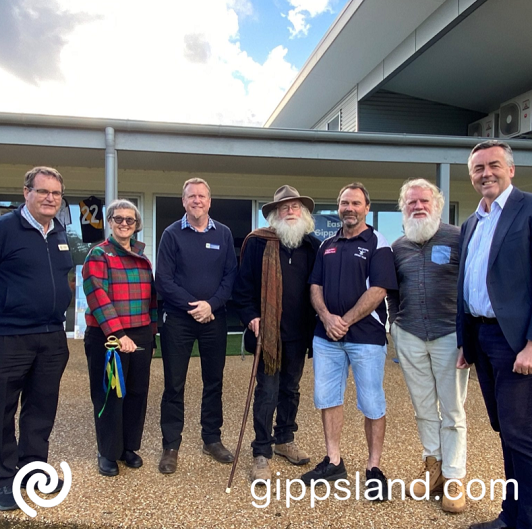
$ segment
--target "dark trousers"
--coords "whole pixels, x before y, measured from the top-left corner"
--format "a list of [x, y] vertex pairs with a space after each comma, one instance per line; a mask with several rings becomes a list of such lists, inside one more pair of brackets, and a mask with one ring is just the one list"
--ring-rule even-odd
[[227, 339], [226, 312], [220, 312], [215, 315], [215, 320], [203, 324], [196, 321], [187, 314], [167, 314], [161, 333], [161, 344], [164, 370], [165, 386], [161, 404], [161, 426], [163, 438], [163, 449], [179, 449], [181, 442], [184, 423], [184, 390], [189, 362], [194, 343], [197, 339], [201, 362], [203, 389], [201, 409], [201, 435], [205, 445], [220, 441], [223, 421], [222, 402], [223, 371], [225, 366]]
[[502, 503], [502, 512], [499, 517], [510, 527], [521, 529], [532, 528], [532, 375], [523, 375], [512, 372], [516, 354], [509, 346], [498, 324], [485, 324], [474, 322], [475, 330], [477, 359], [476, 363], [477, 373], [492, 428], [500, 434], [502, 446], [506, 479], [515, 479], [518, 484], [518, 501], [514, 497], [514, 484], [507, 485], [507, 498]]
[[[255, 440], [251, 443], [254, 458], [261, 455], [271, 459], [273, 454], [272, 443], [282, 444], [294, 441], [294, 433], [298, 428], [296, 420], [300, 398], [299, 385], [303, 372], [307, 349], [306, 342], [302, 340], [283, 342], [282, 347], [281, 370], [273, 375], [265, 375], [262, 354], [259, 362], [256, 379], [257, 383], [255, 391], [253, 410], [253, 418], [255, 434]], [[276, 423], [272, 437], [273, 416], [277, 409]]]
[[[60, 381], [68, 360], [69, 354], [66, 337], [63, 331], [56, 332], [7, 336], [0, 336], [0, 415], [2, 422], [2, 428], [0, 434], [0, 487], [11, 485], [18, 468], [35, 461], [47, 461], [50, 435], [54, 424], [57, 409]], [[21, 410], [19, 418], [19, 437], [18, 448], [15, 434], [15, 416], [18, 405], [21, 396]]]
[[98, 328], [89, 328], [86, 332], [84, 341], [89, 373], [91, 398], [93, 404], [98, 450], [101, 455], [110, 460], [116, 461], [120, 458], [125, 450], [135, 451], [140, 448], [146, 413], [150, 374], [150, 368], [153, 350], [153, 338], [148, 328], [145, 341], [134, 340], [137, 346], [145, 349], [129, 353], [118, 352], [121, 361], [126, 390], [126, 396], [119, 399], [115, 390], [111, 389], [102, 416], [98, 416], [105, 402], [106, 395], [103, 384], [106, 353], [105, 343], [106, 339], [104, 333]]

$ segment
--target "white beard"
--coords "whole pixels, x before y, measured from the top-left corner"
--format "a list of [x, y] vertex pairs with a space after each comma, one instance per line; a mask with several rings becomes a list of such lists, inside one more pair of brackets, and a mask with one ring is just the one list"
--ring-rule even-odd
[[307, 223], [303, 217], [299, 217], [296, 221], [291, 221], [289, 222], [284, 219], [272, 219], [270, 223], [271, 227], [275, 229], [276, 233], [279, 238], [281, 243], [286, 247], [292, 249], [298, 248], [302, 243], [303, 238], [307, 231]]
[[440, 216], [438, 212], [433, 212], [433, 215], [420, 218], [413, 218], [414, 213], [408, 218], [403, 214], [403, 221], [405, 236], [411, 241], [418, 244], [423, 244], [432, 238], [438, 230], [440, 223]]

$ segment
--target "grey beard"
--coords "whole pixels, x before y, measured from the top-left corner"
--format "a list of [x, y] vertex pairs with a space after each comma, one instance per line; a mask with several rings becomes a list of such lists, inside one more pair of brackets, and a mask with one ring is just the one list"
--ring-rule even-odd
[[405, 235], [409, 240], [418, 244], [422, 244], [429, 240], [434, 236], [438, 229], [440, 224], [440, 219], [439, 214], [434, 214], [431, 216], [419, 219], [413, 218], [412, 216], [408, 218], [404, 217], [403, 218], [404, 229]]
[[275, 229], [276, 233], [279, 238], [281, 243], [286, 247], [292, 249], [298, 248], [302, 243], [303, 238], [307, 231], [307, 225], [305, 220], [301, 217], [296, 220], [296, 222], [290, 223], [283, 219], [272, 219], [271, 224], [270, 222], [271, 227]]

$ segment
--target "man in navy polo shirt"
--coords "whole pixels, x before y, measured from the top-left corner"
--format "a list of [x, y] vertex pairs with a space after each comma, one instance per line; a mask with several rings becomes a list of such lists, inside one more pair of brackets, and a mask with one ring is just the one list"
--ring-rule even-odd
[[313, 340], [315, 384], [314, 399], [316, 408], [321, 409], [327, 455], [321, 463], [301, 478], [306, 485], [317, 479], [332, 481], [347, 478], [347, 473], [340, 452], [340, 440], [343, 423], [343, 401], [349, 365], [352, 369], [357, 389], [357, 403], [365, 418], [365, 429], [369, 453], [366, 472], [367, 486], [366, 499], [387, 499], [387, 480], [379, 468], [384, 438], [386, 405], [383, 387], [384, 367], [386, 355], [386, 313], [385, 298], [388, 290], [397, 290], [397, 284], [391, 247], [382, 235], [366, 224], [365, 219], [370, 209], [370, 196], [362, 183], [352, 183], [341, 189], [338, 198], [338, 213], [343, 226], [335, 236], [328, 239], [321, 246], [310, 278], [312, 303], [319, 316]]

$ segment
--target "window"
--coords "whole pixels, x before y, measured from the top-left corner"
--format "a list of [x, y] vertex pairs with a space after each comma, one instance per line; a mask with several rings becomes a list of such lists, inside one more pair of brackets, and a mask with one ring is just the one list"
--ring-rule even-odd
[[336, 116], [327, 123], [327, 130], [330, 131], [340, 131], [341, 129], [340, 114], [339, 112]]

